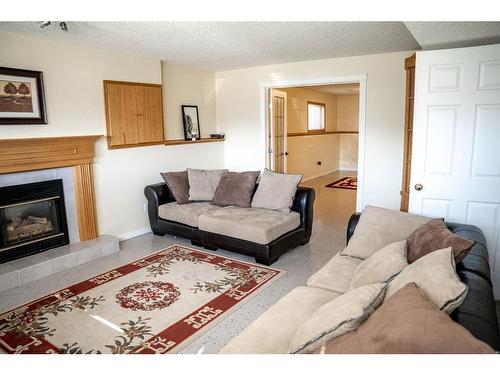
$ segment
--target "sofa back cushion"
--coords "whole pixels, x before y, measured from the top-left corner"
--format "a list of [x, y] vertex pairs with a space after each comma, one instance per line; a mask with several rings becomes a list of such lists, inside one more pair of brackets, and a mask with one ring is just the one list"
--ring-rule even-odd
[[216, 190], [218, 186], [223, 173], [227, 172], [227, 169], [215, 170], [209, 170], [191, 169], [187, 169], [189, 184], [189, 200], [194, 201], [211, 201], [213, 198]]
[[330, 341], [322, 348], [318, 349], [315, 353], [340, 354], [468, 354], [495, 353], [488, 345], [477, 339], [463, 327], [456, 323], [446, 314], [436, 309], [435, 305], [428, 300], [424, 292], [414, 283], [409, 283], [394, 294], [367, 319], [357, 330]]
[[178, 205], [179, 204], [185, 204], [190, 202], [189, 197], [189, 188], [188, 171], [181, 171], [179, 172], [167, 172], [161, 173], [161, 175], [165, 181]]
[[362, 261], [362, 260], [337, 253], [318, 271], [311, 276], [307, 281], [307, 286], [326, 289], [340, 293], [344, 293], [348, 291], [354, 272]]
[[451, 247], [444, 249], [435, 251], [421, 258], [409, 265], [389, 283], [386, 294], [386, 301], [400, 289], [409, 283], [414, 283], [423, 290], [429, 300], [439, 309], [449, 314], [459, 306], [461, 305], [466, 296], [468, 289], [467, 285], [462, 283], [456, 272], [453, 253]]
[[354, 289], [364, 285], [383, 282], [389, 282], [408, 265], [407, 256], [407, 249], [406, 240], [402, 240], [388, 245], [377, 251], [368, 258], [360, 263], [354, 271], [350, 284], [349, 289]]
[[462, 238], [450, 231], [442, 219], [434, 219], [429, 221], [413, 232], [408, 238], [408, 261], [411, 263], [431, 252], [448, 247], [452, 248], [454, 255], [456, 264], [460, 263], [476, 242], [474, 240]]
[[354, 233], [347, 246], [342, 252], [342, 254], [362, 259], [366, 259], [378, 250], [391, 243], [407, 239], [409, 235], [422, 225], [432, 219], [425, 217], [406, 213], [394, 210], [371, 206], [367, 206], [362, 213]]
[[300, 353], [309, 353], [313, 352], [329, 340], [354, 330], [358, 328], [378, 306], [382, 303], [384, 296], [386, 284], [380, 283], [364, 286], [347, 292], [322, 306], [305, 321], [295, 334], [289, 346], [289, 353], [295, 354]]
[[265, 169], [261, 176], [258, 187], [252, 199], [251, 206], [255, 208], [262, 208], [274, 210], [281, 210], [287, 212], [289, 212], [293, 204], [293, 202], [298, 186], [302, 178], [302, 175], [285, 174], [276, 173], [269, 170]]
[[256, 180], [260, 173], [259, 171], [238, 172], [227, 172], [223, 173], [213, 197], [212, 202], [213, 204], [221, 206], [236, 206], [246, 208], [251, 207], [252, 196], [255, 189]]

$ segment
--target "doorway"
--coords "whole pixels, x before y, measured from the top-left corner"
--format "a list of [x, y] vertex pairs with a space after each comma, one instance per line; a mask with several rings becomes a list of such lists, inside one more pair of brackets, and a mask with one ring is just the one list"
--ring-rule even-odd
[[287, 169], [287, 158], [288, 154], [287, 149], [287, 92], [276, 89], [270, 89], [271, 105], [271, 121], [270, 138], [272, 141], [272, 145], [270, 149], [272, 150], [272, 156], [270, 162], [270, 169], [278, 173], [286, 173]]
[[[338, 195], [337, 199], [327, 199], [331, 202], [338, 202], [328, 210], [338, 209], [341, 204], [347, 212], [361, 211], [363, 207], [363, 183], [366, 95], [366, 76], [335, 78], [320, 80], [286, 81], [261, 85], [261, 96], [264, 121], [263, 125], [266, 144], [266, 167], [280, 173], [304, 174], [302, 185], [315, 187], [318, 196]], [[340, 197], [348, 194], [350, 199]], [[325, 203], [320, 206], [331, 206]]]

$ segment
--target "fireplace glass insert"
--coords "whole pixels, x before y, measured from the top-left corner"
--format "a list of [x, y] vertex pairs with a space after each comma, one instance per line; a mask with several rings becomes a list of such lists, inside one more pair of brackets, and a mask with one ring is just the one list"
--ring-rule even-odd
[[0, 263], [43, 251], [70, 243], [69, 239], [66, 218], [62, 180], [51, 180], [37, 183], [0, 187]]

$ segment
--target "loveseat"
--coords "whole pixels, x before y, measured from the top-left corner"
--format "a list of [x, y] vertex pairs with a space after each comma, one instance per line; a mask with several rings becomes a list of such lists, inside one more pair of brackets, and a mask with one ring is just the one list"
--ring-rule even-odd
[[160, 236], [168, 234], [190, 239], [193, 244], [212, 250], [220, 248], [255, 257], [256, 262], [268, 265], [274, 263], [282, 254], [298, 246], [307, 244], [311, 236], [313, 220], [313, 206], [315, 195], [314, 189], [302, 187], [298, 187], [290, 212], [284, 212], [259, 208], [244, 208], [232, 206], [222, 207], [206, 202], [194, 202], [180, 205], [176, 202], [166, 182], [146, 186], [144, 192], [148, 202], [148, 214], [151, 228], [154, 234]]
[[[347, 290], [355, 269], [363, 260], [343, 253], [345, 249], [338, 253], [322, 268], [308, 279], [306, 286], [299, 286], [291, 291], [245, 329], [222, 349], [221, 353], [228, 354], [261, 353], [280, 354], [289, 353], [289, 344], [300, 327], [321, 307], [344, 294]], [[475, 244], [462, 261], [456, 265], [456, 272], [461, 281], [469, 288], [462, 304], [451, 313], [451, 319], [468, 330], [476, 338], [486, 343], [495, 350], [500, 350], [500, 338], [491, 281], [485, 237], [479, 228], [469, 225], [446, 223], [449, 229], [461, 237], [474, 240]], [[353, 214], [347, 227], [347, 244], [351, 241], [361, 214]], [[373, 240], [379, 235], [375, 232], [366, 237]], [[400, 226], [399, 220], [392, 220], [395, 227]], [[400, 234], [400, 240], [408, 236], [409, 230], [404, 236]], [[398, 240], [397, 235], [390, 240]], [[389, 223], [380, 223], [387, 227]]]

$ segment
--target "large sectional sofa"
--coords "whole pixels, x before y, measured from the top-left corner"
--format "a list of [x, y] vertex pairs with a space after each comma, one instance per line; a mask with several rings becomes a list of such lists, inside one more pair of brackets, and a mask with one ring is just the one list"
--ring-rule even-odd
[[[295, 334], [307, 319], [322, 306], [344, 294], [347, 290], [355, 269], [363, 260], [339, 252], [322, 268], [308, 279], [306, 285], [295, 288], [252, 323], [222, 349], [221, 353], [260, 353], [283, 354], [289, 352], [289, 345]], [[464, 327], [476, 338], [486, 343], [495, 350], [500, 350], [500, 338], [491, 281], [486, 240], [480, 229], [475, 226], [447, 223], [447, 227], [454, 233], [461, 237], [474, 240], [475, 244], [463, 261], [456, 265], [456, 272], [461, 281], [469, 287], [464, 302], [449, 315], [455, 322]], [[360, 214], [354, 214], [350, 219], [347, 230], [347, 244], [355, 234], [355, 229], [360, 218]], [[401, 223], [395, 222], [389, 223], [382, 223], [382, 225], [397, 227]], [[366, 237], [376, 239], [379, 234], [375, 231]]]
[[194, 202], [181, 205], [177, 204], [171, 191], [165, 182], [146, 186], [145, 195], [148, 201], [148, 213], [151, 228], [154, 234], [160, 235], [168, 234], [190, 239], [193, 244], [212, 250], [220, 248], [255, 257], [256, 262], [268, 265], [272, 264], [284, 253], [298, 246], [307, 244], [311, 236], [313, 219], [313, 206], [315, 195], [314, 189], [298, 186], [290, 212], [286, 212], [253, 207], [245, 208], [233, 206], [222, 207], [206, 202]]

